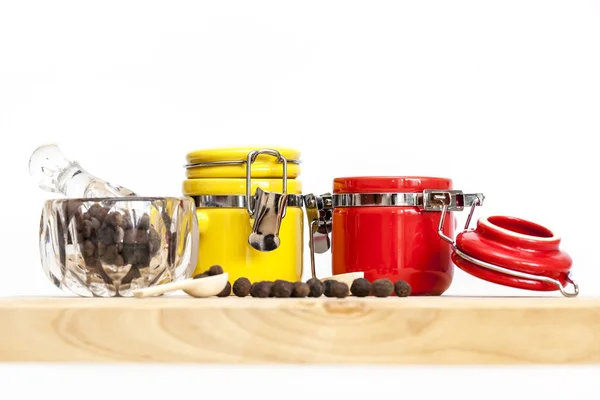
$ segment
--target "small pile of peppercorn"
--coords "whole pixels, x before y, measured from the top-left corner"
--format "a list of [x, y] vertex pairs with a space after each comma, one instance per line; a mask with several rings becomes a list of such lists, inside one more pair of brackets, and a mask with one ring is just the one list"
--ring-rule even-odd
[[[364, 278], [355, 279], [350, 287], [345, 283], [331, 279], [323, 281], [313, 277], [306, 282], [292, 282], [284, 280], [250, 282], [248, 278], [240, 277], [232, 285], [228, 282], [224, 289], [217, 297], [229, 297], [232, 293], [237, 297], [274, 298], [290, 298], [318, 297], [325, 296], [331, 298], [344, 298], [351, 295], [357, 297], [366, 297], [370, 295], [377, 297], [386, 297], [394, 295], [398, 297], [408, 297], [411, 293], [412, 288], [406, 281], [400, 280], [394, 282], [386, 278], [376, 280], [372, 282]], [[192, 278], [197, 279], [224, 273], [222, 266], [214, 265], [204, 272], [196, 275]]]

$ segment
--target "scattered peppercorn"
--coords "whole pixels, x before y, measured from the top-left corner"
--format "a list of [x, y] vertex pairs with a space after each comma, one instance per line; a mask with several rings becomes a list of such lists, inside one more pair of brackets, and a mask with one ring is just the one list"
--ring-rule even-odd
[[223, 290], [223, 291], [218, 294], [217, 297], [226, 297], [230, 296], [232, 287], [231, 286], [230, 282], [228, 282]]
[[412, 290], [411, 286], [408, 282], [401, 280], [399, 280], [395, 282], [394, 287], [395, 294], [400, 297], [406, 297], [410, 295]]
[[272, 293], [273, 297], [284, 298], [290, 297], [292, 295], [293, 289], [293, 283], [283, 280], [276, 280], [273, 284], [272, 289]]
[[219, 265], [214, 265], [210, 267], [208, 271], [207, 271], [209, 276], [211, 276], [223, 274], [223, 268]]
[[377, 297], [385, 297], [389, 296], [393, 293], [394, 289], [394, 284], [388, 278], [379, 279], [374, 281], [371, 286], [372, 294]]
[[333, 283], [337, 281], [329, 279], [323, 282], [325, 287], [324, 288], [324, 295], [327, 297], [333, 297], [332, 291], [331, 291]]
[[371, 291], [371, 284], [367, 279], [363, 278], [358, 278], [353, 281], [353, 282], [350, 288], [351, 291], [353, 296], [360, 297], [364, 297], [369, 296], [369, 295]]
[[331, 296], [327, 296], [330, 297], [343, 298], [348, 296], [349, 292], [349, 288], [347, 284], [343, 282], [336, 281], [332, 281], [330, 285], [330, 290]]
[[271, 290], [273, 283], [269, 281], [259, 281], [261, 282], [256, 282], [252, 285], [250, 293], [252, 297], [265, 298], [269, 297], [271, 293]]
[[251, 282], [246, 278], [245, 277], [241, 277], [236, 280], [233, 285], [233, 293], [238, 297], [245, 297], [249, 295], [251, 290], [252, 286]]
[[319, 297], [323, 295], [325, 288], [325, 286], [323, 282], [316, 278], [312, 278], [307, 281], [307, 283], [310, 288], [309, 292], [308, 297]]
[[308, 296], [310, 292], [310, 287], [307, 283], [301, 282], [295, 282], [293, 285], [292, 297], [303, 298]]

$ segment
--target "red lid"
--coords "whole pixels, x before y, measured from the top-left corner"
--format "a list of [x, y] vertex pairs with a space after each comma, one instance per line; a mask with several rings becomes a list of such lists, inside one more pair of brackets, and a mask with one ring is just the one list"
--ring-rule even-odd
[[406, 192], [411, 193], [420, 192], [427, 189], [452, 190], [452, 179], [438, 177], [400, 176], [368, 176], [366, 177], [342, 177], [334, 179], [334, 193], [383, 193]]
[[[569, 277], [573, 259], [560, 248], [560, 238], [548, 228], [523, 219], [505, 216], [480, 217], [474, 230], [465, 230], [457, 235], [455, 249], [452, 255], [453, 262], [464, 271], [481, 279], [498, 284], [516, 288], [538, 291], [552, 291], [559, 290], [565, 295], [577, 295], [578, 291], [577, 284]], [[565, 287], [572, 283], [576, 289], [574, 293], [565, 292]], [[501, 269], [489, 267], [490, 265]], [[473, 259], [469, 260], [464, 255]]]

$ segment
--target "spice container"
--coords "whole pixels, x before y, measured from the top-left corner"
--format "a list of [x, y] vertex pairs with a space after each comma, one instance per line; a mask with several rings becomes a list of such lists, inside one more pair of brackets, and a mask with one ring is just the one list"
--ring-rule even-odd
[[[435, 177], [350, 177], [334, 179], [333, 194], [305, 195], [306, 212], [309, 226], [312, 274], [315, 275], [314, 253], [323, 253], [332, 248], [332, 274], [339, 274], [363, 271], [366, 279], [372, 282], [383, 279], [408, 281], [412, 289], [411, 295], [441, 295], [451, 286], [455, 264], [466, 272], [488, 281], [522, 289], [546, 291], [558, 290], [566, 297], [578, 295], [578, 285], [570, 276], [571, 258], [559, 248], [560, 239], [548, 229], [526, 220], [503, 216], [495, 216], [479, 219], [476, 230], [470, 230], [469, 225], [476, 207], [483, 205], [484, 197], [481, 193], [467, 194], [453, 188], [452, 179]], [[469, 210], [465, 227], [454, 240], [456, 223], [453, 212]], [[568, 284], [573, 284], [573, 292], [566, 289]]]
[[197, 232], [193, 201], [188, 198], [147, 198], [135, 196], [114, 198], [88, 198], [47, 200], [44, 204], [41, 219], [39, 241], [42, 265], [47, 277], [59, 288], [83, 297], [131, 297], [135, 289], [147, 288], [189, 277], [196, 263], [197, 251]]
[[303, 229], [304, 219], [302, 189], [299, 164], [300, 152], [292, 149], [224, 148], [197, 151], [187, 154], [186, 178], [183, 184], [183, 194], [194, 198], [199, 226], [199, 253], [195, 273], [200, 273], [215, 264], [223, 265], [232, 282], [243, 276], [253, 282], [282, 280], [297, 281], [302, 277], [303, 255]]

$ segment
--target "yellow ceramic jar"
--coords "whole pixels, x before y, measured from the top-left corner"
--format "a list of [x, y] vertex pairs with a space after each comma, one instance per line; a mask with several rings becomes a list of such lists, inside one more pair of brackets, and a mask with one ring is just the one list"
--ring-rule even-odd
[[295, 281], [302, 279], [303, 255], [303, 234], [304, 214], [301, 182], [297, 178], [300, 172], [299, 161], [300, 153], [292, 149], [258, 148], [228, 148], [195, 151], [187, 155], [187, 179], [182, 186], [184, 195], [194, 197], [199, 225], [199, 253], [195, 274], [203, 272], [213, 265], [221, 265], [232, 283], [240, 277], [247, 277], [251, 282], [280, 279]]

